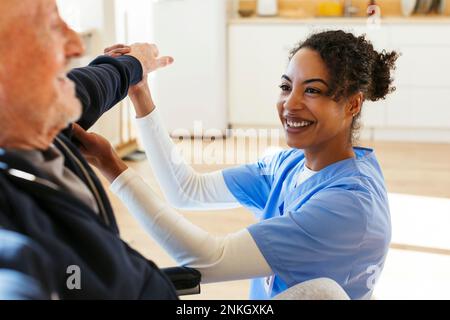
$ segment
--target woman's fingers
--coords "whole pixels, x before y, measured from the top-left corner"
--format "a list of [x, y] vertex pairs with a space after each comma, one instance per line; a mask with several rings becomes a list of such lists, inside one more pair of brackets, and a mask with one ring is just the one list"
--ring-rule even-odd
[[106, 48], [104, 51], [104, 53], [106, 53], [113, 50], [118, 49], [125, 48], [129, 47], [128, 48], [130, 47], [123, 44], [117, 44]]
[[111, 56], [112, 57], [116, 57], [124, 55], [130, 53], [131, 49], [129, 48], [119, 48], [121, 49], [116, 49], [106, 52], [105, 51], [105, 55]]
[[108, 140], [98, 134], [86, 132], [83, 128], [76, 124], [73, 124], [73, 136], [79, 143], [79, 147], [81, 152], [86, 158], [90, 163], [98, 168], [107, 167], [111, 160], [115, 155], [112, 146]]
[[80, 126], [78, 124], [74, 123], [72, 126], [72, 133], [74, 138], [81, 144], [80, 147], [83, 152], [89, 151], [88, 150], [87, 146], [89, 143], [89, 133], [88, 133]]
[[83, 128], [76, 124], [73, 124], [73, 136], [81, 143], [80, 150], [83, 155], [90, 164], [98, 168], [110, 182], [114, 181], [118, 176], [128, 168], [115, 152], [111, 144], [103, 137], [97, 134], [86, 132]]
[[115, 58], [125, 55], [122, 53], [109, 53], [111, 54], [106, 54], [109, 56]]
[[131, 52], [131, 47], [120, 44], [106, 48], [104, 51], [104, 54], [114, 58], [127, 54]]
[[88, 134], [82, 127], [75, 123], [72, 126], [72, 132], [74, 137], [81, 141], [84, 140], [85, 140], [86, 135]]

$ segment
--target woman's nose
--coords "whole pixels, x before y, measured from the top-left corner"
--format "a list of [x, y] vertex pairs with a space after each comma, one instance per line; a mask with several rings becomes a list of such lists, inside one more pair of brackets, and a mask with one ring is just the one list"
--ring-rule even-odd
[[305, 107], [302, 95], [298, 94], [293, 91], [286, 99], [284, 102], [284, 108], [289, 111], [290, 110], [297, 110], [305, 108]]

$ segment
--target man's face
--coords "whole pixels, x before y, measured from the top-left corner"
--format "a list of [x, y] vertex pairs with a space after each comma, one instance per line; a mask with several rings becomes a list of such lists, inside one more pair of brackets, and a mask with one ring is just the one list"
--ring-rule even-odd
[[81, 40], [75, 32], [68, 27], [60, 17], [54, 0], [0, 0], [0, 6], [3, 20], [0, 24], [0, 109], [0, 116], [5, 117], [17, 124], [17, 128], [25, 128], [24, 123], [41, 139], [47, 136], [51, 138], [70, 123], [78, 119], [81, 114], [81, 105], [75, 94], [74, 84], [66, 76], [66, 69], [71, 58], [81, 55], [83, 51]]

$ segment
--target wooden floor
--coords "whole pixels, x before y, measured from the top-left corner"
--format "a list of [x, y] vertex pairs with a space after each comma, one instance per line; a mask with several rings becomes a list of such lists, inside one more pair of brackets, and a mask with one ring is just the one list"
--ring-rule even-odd
[[[384, 173], [389, 193], [396, 193], [437, 197], [450, 198], [450, 144], [421, 144], [382, 142], [375, 143], [362, 143], [361, 145], [374, 148]], [[156, 244], [152, 241], [127, 212], [124, 207], [115, 197], [111, 196], [121, 231], [122, 237], [136, 249], [162, 267], [174, 266], [175, 262]], [[245, 209], [211, 212], [183, 212], [185, 216], [194, 223], [214, 234], [221, 235], [244, 228], [255, 221], [252, 215]], [[201, 295], [187, 297], [191, 299], [248, 299], [249, 281], [239, 281], [218, 284], [206, 285], [202, 287], [203, 291]], [[150, 185], [159, 190], [148, 164], [144, 161], [128, 163], [141, 174]], [[193, 168], [201, 172], [207, 172], [226, 167], [221, 165], [200, 165]], [[238, 150], [239, 153], [247, 150]]]

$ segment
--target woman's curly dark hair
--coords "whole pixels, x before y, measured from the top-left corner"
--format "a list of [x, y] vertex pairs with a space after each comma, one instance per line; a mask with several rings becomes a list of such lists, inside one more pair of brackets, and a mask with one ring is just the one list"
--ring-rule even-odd
[[[326, 31], [313, 34], [306, 40], [298, 44], [290, 53], [290, 61], [300, 49], [308, 48], [318, 52], [325, 63], [330, 76], [330, 86], [328, 94], [333, 100], [338, 101], [342, 98], [347, 98], [358, 92], [362, 92], [365, 100], [377, 101], [386, 97], [396, 89], [393, 85], [393, 79], [391, 73], [395, 68], [395, 63], [399, 56], [397, 52], [376, 51], [371, 42], [366, 39], [364, 35], [358, 37], [350, 33], [339, 30], [335, 31]], [[358, 116], [354, 120], [352, 126], [352, 138], [356, 139], [355, 134], [359, 129]]]

